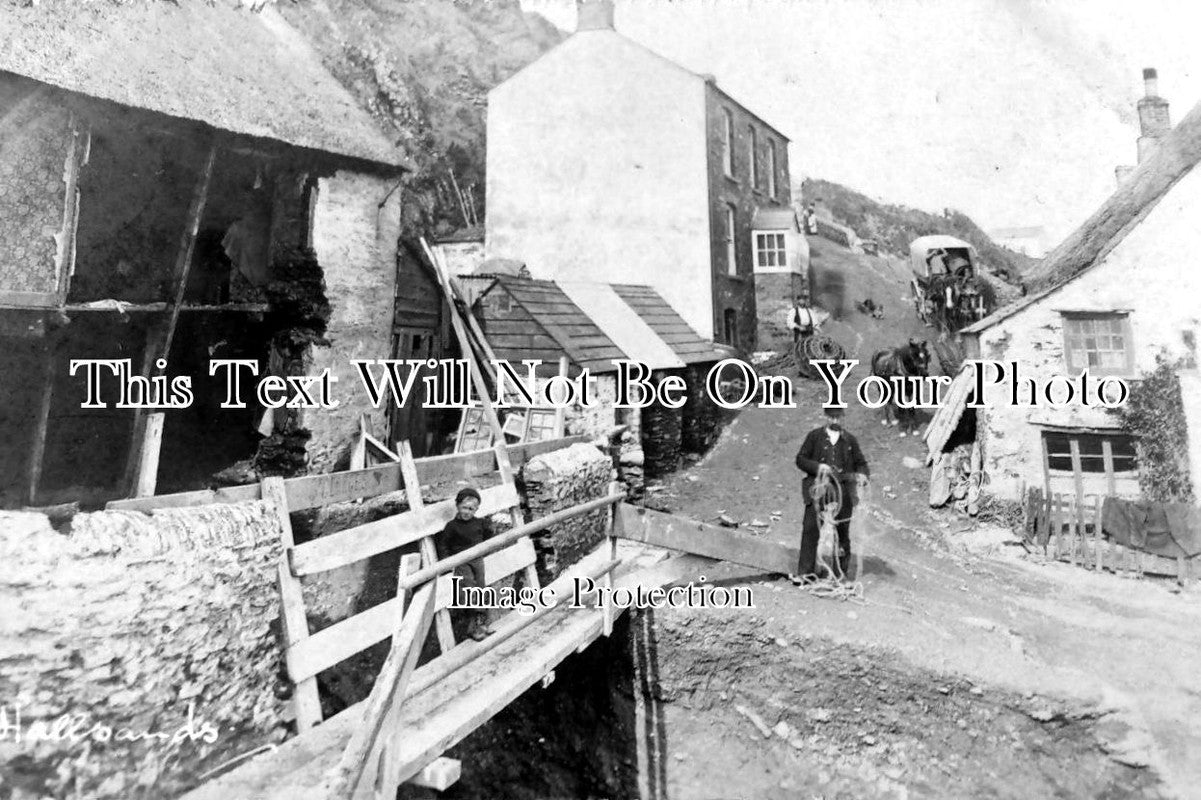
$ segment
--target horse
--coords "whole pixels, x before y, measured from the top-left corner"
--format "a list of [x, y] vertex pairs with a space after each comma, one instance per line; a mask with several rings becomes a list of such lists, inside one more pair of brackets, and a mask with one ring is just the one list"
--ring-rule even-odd
[[[894, 378], [927, 377], [931, 358], [927, 340], [910, 339], [907, 345], [877, 352], [871, 359], [872, 374], [892, 383]], [[901, 425], [900, 436], [904, 437], [909, 432], [917, 433], [917, 416], [914, 408], [905, 408], [896, 402], [895, 398], [885, 406], [882, 425]], [[897, 389], [905, 402], [911, 405], [913, 389], [903, 382], [897, 381], [901, 385]]]

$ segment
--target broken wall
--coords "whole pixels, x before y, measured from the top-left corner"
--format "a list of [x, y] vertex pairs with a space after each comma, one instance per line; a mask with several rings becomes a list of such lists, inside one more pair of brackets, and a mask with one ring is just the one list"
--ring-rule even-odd
[[53, 293], [59, 290], [58, 264], [59, 234], [63, 227], [67, 188], [64, 177], [73, 142], [69, 111], [56, 102], [52, 95], [38, 91], [27, 94], [28, 87], [10, 80], [0, 81], [0, 221], [0, 291], [17, 292]]
[[[19, 724], [22, 736], [0, 736], [0, 763], [5, 764], [4, 789], [15, 797], [90, 798], [172, 797], [198, 782], [199, 775], [233, 757], [285, 737], [286, 693], [276, 691], [282, 663], [275, 627], [279, 612], [275, 573], [281, 551], [279, 525], [265, 503], [160, 510], [151, 516], [133, 512], [101, 512], [75, 515], [70, 536], [53, 531], [43, 514], [0, 513], [0, 557], [5, 565], [0, 589], [0, 714], [10, 724]], [[43, 735], [55, 730], [74, 732], [52, 740]]]
[[355, 358], [388, 358], [391, 350], [397, 250], [400, 230], [400, 191], [393, 191], [397, 179], [344, 171], [319, 181], [313, 224], [313, 246], [324, 274], [325, 292], [332, 309], [327, 328], [328, 347], [314, 347], [308, 374], [314, 375], [329, 367], [334, 378], [338, 408], [306, 410], [302, 424], [313, 433], [309, 445], [310, 471], [330, 471], [340, 462], [345, 465], [349, 446], [358, 431], [360, 414], [366, 414], [374, 431], [386, 431], [386, 409], [373, 409], [349, 360]]

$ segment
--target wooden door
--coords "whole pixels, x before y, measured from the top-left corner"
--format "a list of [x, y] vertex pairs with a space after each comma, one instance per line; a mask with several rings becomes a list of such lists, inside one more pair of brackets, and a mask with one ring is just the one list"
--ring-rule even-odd
[[[390, 444], [400, 440], [410, 441], [415, 458], [430, 455], [437, 445], [438, 433], [424, 403], [424, 388], [422, 381], [425, 375], [433, 373], [425, 364], [416, 367], [418, 372], [410, 398], [403, 408], [396, 408], [394, 401], [389, 410]], [[392, 345], [392, 358], [400, 360], [425, 360], [441, 357], [436, 328], [396, 328]], [[401, 369], [401, 379], [408, 381], [408, 366]]]

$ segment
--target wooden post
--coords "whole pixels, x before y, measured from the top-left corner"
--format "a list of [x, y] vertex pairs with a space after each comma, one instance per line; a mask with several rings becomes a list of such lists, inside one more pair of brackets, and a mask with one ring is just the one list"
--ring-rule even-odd
[[138, 462], [139, 466], [134, 495], [136, 497], [147, 497], [155, 494], [160, 455], [162, 436], [165, 418], [165, 412], [157, 411], [147, 415], [145, 433]]
[[1103, 571], [1104, 567], [1103, 551], [1104, 539], [1102, 524], [1102, 516], [1103, 500], [1102, 496], [1096, 495], [1094, 504], [1095, 510], [1094, 525], [1094, 529], [1096, 552], [1096, 568], [1098, 572]]
[[43, 468], [50, 411], [52, 406], [55, 359], [54, 349], [49, 349], [44, 355], [42, 377], [42, 392], [36, 422], [34, 428], [28, 474], [27, 496], [29, 505], [35, 505]]
[[489, 397], [489, 392], [480, 365], [474, 356], [463, 321], [458, 312], [454, 299], [455, 295], [449, 277], [443, 270], [426, 242], [422, 239], [422, 245], [428, 258], [433, 265], [449, 307], [449, 316], [463, 356], [468, 360], [470, 375], [484, 411], [485, 417], [494, 431], [495, 437], [503, 448], [504, 436], [501, 424]]
[[[283, 624], [286, 648], [308, 638], [310, 634], [300, 581], [290, 572], [288, 553], [295, 545], [288, 509], [283, 478], [271, 477], [262, 480], [262, 499], [270, 505], [280, 525], [283, 549], [278, 569], [278, 579], [281, 597], [281, 617]], [[296, 684], [293, 699], [298, 733], [318, 724], [323, 719], [315, 677], [309, 677]]]
[[[555, 409], [554, 428], [554, 438], [562, 438], [565, 434], [565, 424], [566, 410], [564, 406], [560, 406]], [[559, 360], [558, 375], [564, 378], [567, 377], [569, 369], [569, 360], [566, 355], [562, 355]]]
[[1060, 559], [1063, 555], [1063, 544], [1062, 531], [1059, 524], [1058, 505], [1058, 494], [1047, 494], [1047, 500], [1048, 516], [1051, 535], [1055, 538], [1054, 556], [1056, 560]]
[[1051, 558], [1058, 558], [1058, 541], [1056, 537], [1056, 533], [1053, 526], [1051, 508], [1051, 495], [1045, 494], [1042, 499], [1043, 511], [1047, 534], [1047, 546], [1050, 552]]
[[[411, 443], [405, 440], [397, 442], [400, 467], [407, 501], [411, 511], [423, 508], [424, 504], [415, 462], [412, 454]], [[456, 645], [450, 612], [443, 608], [435, 613], [435, 628], [440, 648], [445, 654]], [[425, 537], [420, 540], [419, 546], [422, 560], [425, 566], [430, 566], [438, 560], [435, 543], [431, 537]]]
[[[196, 239], [207, 201], [217, 150], [216, 145], [210, 145], [206, 160], [197, 181], [180, 241], [180, 246], [172, 275], [177, 280], [169, 318], [157, 356], [148, 338], [142, 377], [149, 378], [153, 373], [164, 374], [185, 293]], [[145, 409], [136, 409], [134, 421], [134, 433], [130, 464], [127, 468], [127, 476], [136, 482], [144, 470], [132, 459], [140, 457], [150, 449], [154, 451], [154, 462], [158, 460], [157, 445], [149, 440]], [[158, 359], [162, 359], [163, 367], [158, 366]], [[135, 482], [132, 491], [136, 493], [137, 486]]]
[[[392, 731], [382, 747], [378, 761], [378, 772], [375, 783], [383, 787], [389, 786], [396, 787], [399, 783], [397, 775], [400, 764], [396, 756], [394, 739], [397, 732]], [[398, 572], [398, 584], [402, 583], [404, 578], [420, 569], [422, 559], [421, 555], [414, 553], [401, 556]], [[406, 611], [406, 596], [412, 593], [402, 588], [398, 593], [398, 606], [399, 612], [396, 622], [397, 636], [402, 628]], [[424, 641], [415, 644], [419, 650], [423, 645]], [[386, 796], [382, 793], [378, 796], [382, 799]], [[395, 795], [395, 788], [393, 788], [393, 799]]]
[[[617, 548], [618, 536], [624, 532], [624, 524], [621, 512], [621, 503], [613, 505], [610, 509], [610, 521], [608, 534], [609, 562], [615, 562], [617, 557]], [[603, 606], [603, 634], [607, 637], [613, 633], [614, 613], [610, 603], [606, 602]], [[610, 598], [613, 584], [612, 571], [610, 570], [604, 574], [603, 583], [606, 598]], [[609, 494], [617, 494], [621, 492], [621, 488], [618, 482], [614, 481], [609, 484]]]
[[[433, 617], [436, 582], [429, 582], [416, 592], [409, 610], [405, 615], [400, 629], [394, 637], [389, 653], [370, 693], [362, 719], [362, 725], [356, 728], [336, 768], [329, 797], [353, 798], [376, 750], [387, 718], [393, 717], [403, 699]], [[392, 786], [393, 796], [397, 787]]]
[[[515, 484], [515, 477], [507, 449], [502, 436], [500, 440], [493, 448], [496, 455], [498, 470], [502, 478], [502, 482]], [[524, 569], [523, 576], [526, 586], [536, 591], [540, 589], [540, 581], [537, 571], [536, 564], [531, 564]], [[509, 512], [512, 525], [518, 527], [525, 523], [519, 507], [515, 506]]]
[[161, 355], [163, 359], [168, 359], [186, 289], [197, 235], [207, 201], [209, 188], [214, 167], [217, 150], [215, 145], [210, 145], [206, 160], [197, 183], [188, 216], [187, 225], [181, 237], [181, 245], [175, 269], [177, 284]]
[[365, 414], [360, 416], [359, 425], [359, 434], [353, 444], [350, 456], [349, 465], [349, 470], [359, 470], [364, 469], [368, 466], [367, 459], [367, 446], [366, 439], [367, 433], [366, 418]]

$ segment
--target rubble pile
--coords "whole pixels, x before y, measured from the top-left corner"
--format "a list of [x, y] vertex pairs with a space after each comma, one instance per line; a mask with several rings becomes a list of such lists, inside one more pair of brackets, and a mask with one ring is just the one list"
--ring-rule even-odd
[[8, 724], [20, 724], [21, 736], [0, 738], [0, 763], [8, 764], [3, 785], [16, 796], [114, 798], [173, 796], [198, 782], [200, 775], [239, 754], [284, 739], [287, 707], [276, 627], [279, 611], [275, 577], [281, 549], [278, 525], [265, 504], [259, 502], [162, 510], [150, 516], [134, 512], [100, 512], [75, 515], [70, 536], [57, 533], [43, 514], [0, 513], [0, 556], [7, 566], [0, 580], [0, 602], [5, 607], [3, 648], [0, 652], [0, 691]]
[[[526, 520], [534, 520], [605, 495], [608, 491], [612, 470], [611, 459], [591, 444], [576, 444], [567, 448], [536, 456], [524, 465], [521, 476], [524, 483]], [[608, 508], [565, 521], [533, 536], [533, 540], [539, 555], [540, 578], [546, 583], [593, 550], [603, 537], [607, 526]]]

